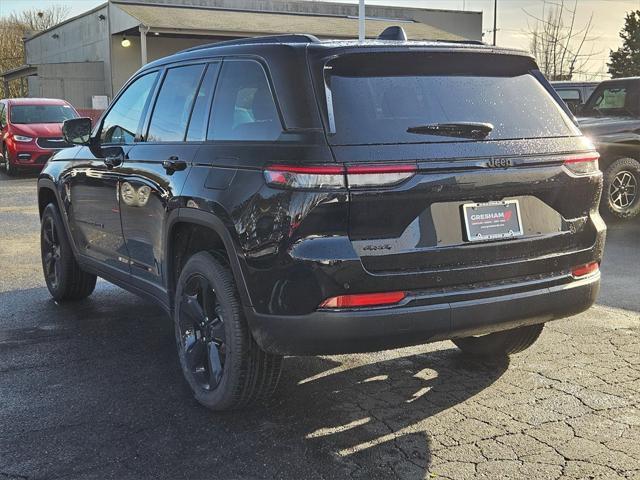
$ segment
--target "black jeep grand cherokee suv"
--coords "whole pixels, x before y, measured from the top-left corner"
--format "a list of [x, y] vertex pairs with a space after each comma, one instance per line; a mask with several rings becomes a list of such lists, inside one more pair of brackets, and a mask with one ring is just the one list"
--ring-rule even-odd
[[595, 301], [606, 228], [597, 211], [602, 181], [594, 148], [580, 133], [529, 55], [480, 45], [391, 41], [321, 41], [305, 35], [235, 41], [187, 50], [144, 66], [125, 86], [91, 133], [88, 118], [66, 121], [65, 137], [79, 146], [62, 151], [49, 162], [38, 181], [44, 273], [51, 294], [58, 300], [80, 299], [91, 294], [98, 276], [156, 301], [173, 317], [179, 356], [185, 377], [199, 402], [217, 410], [245, 405], [273, 393], [280, 375], [282, 355], [327, 354], [370, 351], [448, 339], [471, 354], [504, 355], [519, 352], [534, 343], [545, 322], [583, 312]]

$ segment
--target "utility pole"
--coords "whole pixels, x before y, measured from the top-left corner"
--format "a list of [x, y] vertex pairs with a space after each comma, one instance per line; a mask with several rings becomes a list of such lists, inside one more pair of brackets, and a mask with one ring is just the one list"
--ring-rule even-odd
[[358, 18], [359, 24], [359, 41], [361, 42], [365, 40], [365, 0], [359, 0], [359, 14]]
[[493, 32], [493, 43], [494, 47], [496, 45], [497, 27], [497, 0], [494, 0], [494, 13]]

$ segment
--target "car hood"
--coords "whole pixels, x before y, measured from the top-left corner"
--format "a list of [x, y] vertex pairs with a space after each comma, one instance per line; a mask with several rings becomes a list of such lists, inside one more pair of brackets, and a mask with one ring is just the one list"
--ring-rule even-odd
[[14, 124], [13, 127], [14, 134], [23, 135], [31, 137], [62, 137], [62, 123], [56, 124], [46, 123], [48, 124]]
[[620, 117], [610, 117], [577, 117], [580, 129], [587, 135], [592, 136], [601, 136], [616, 133], [626, 132], [638, 129], [640, 126], [640, 119], [632, 117]]

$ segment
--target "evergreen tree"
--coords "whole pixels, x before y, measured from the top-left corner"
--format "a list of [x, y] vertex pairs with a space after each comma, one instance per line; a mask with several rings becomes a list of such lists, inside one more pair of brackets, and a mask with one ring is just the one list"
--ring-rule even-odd
[[613, 78], [627, 77], [632, 76], [640, 76], [640, 10], [630, 12], [626, 15], [624, 29], [620, 32], [620, 36], [623, 40], [623, 46], [614, 51], [610, 52], [609, 72]]

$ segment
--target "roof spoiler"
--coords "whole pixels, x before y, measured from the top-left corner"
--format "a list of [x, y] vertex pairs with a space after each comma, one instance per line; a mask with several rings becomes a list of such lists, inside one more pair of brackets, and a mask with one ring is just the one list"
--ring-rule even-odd
[[389, 26], [377, 37], [379, 41], [380, 40], [403, 41], [407, 41], [408, 39], [405, 31], [402, 27], [398, 26]]

